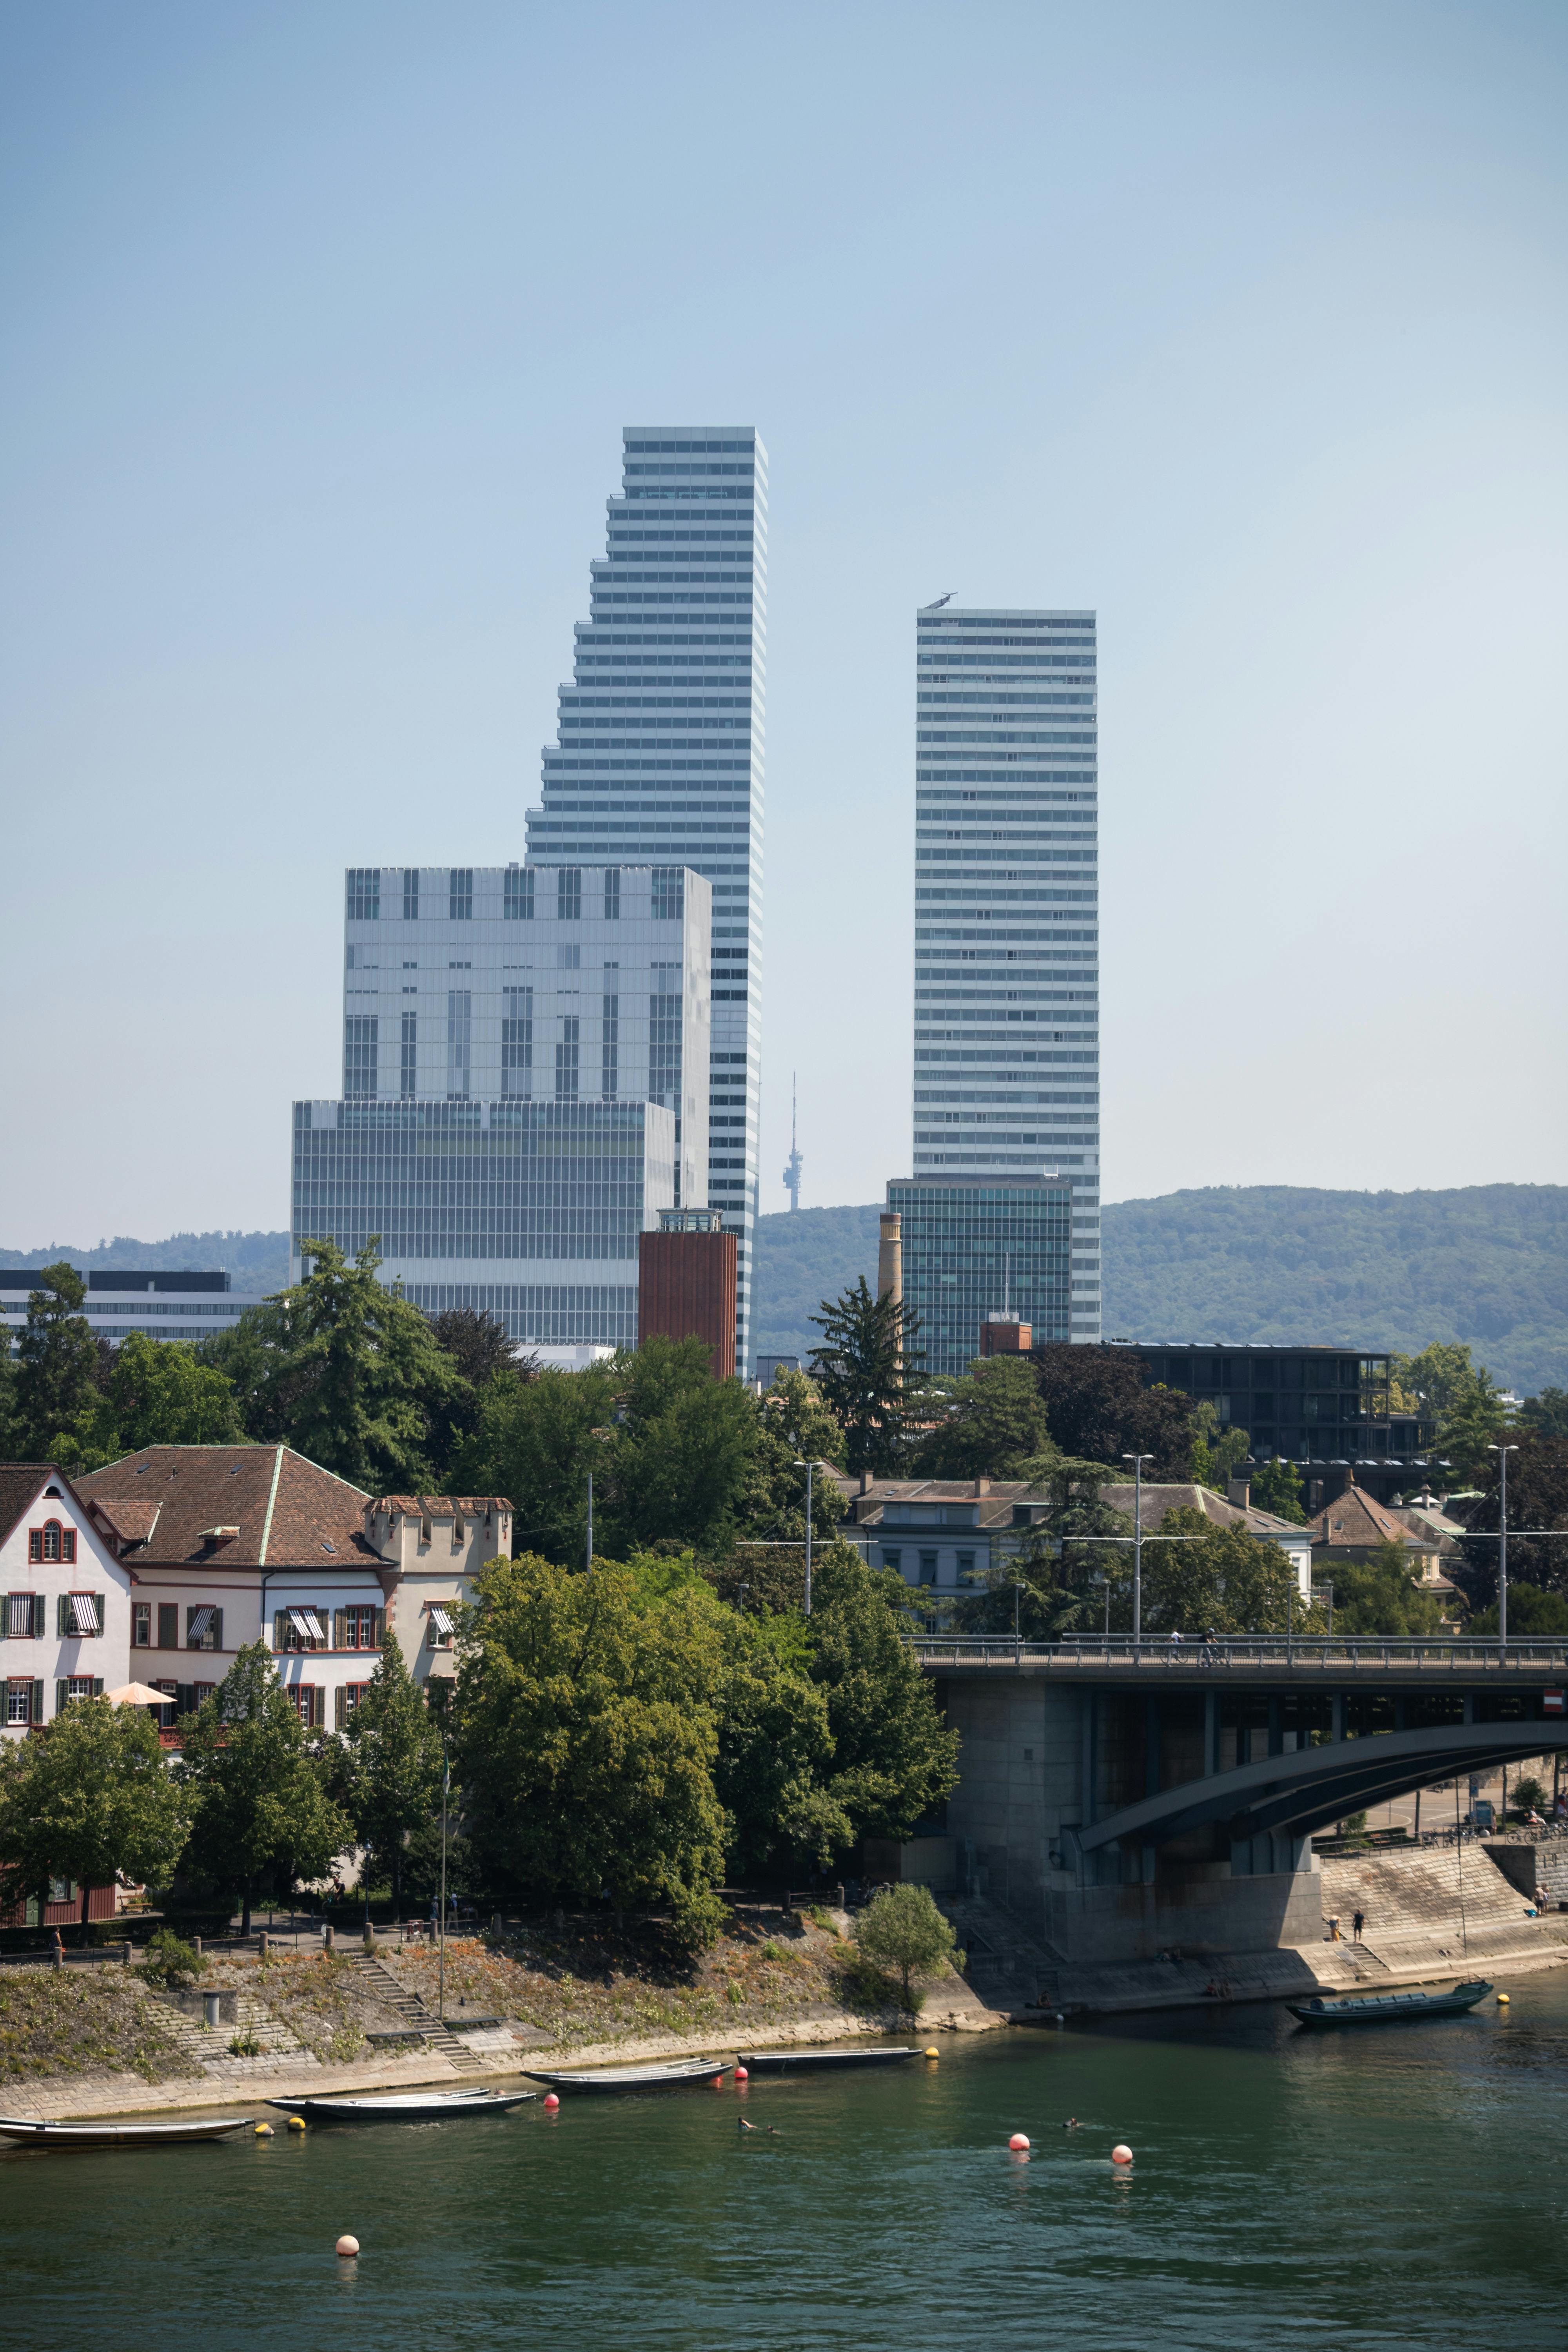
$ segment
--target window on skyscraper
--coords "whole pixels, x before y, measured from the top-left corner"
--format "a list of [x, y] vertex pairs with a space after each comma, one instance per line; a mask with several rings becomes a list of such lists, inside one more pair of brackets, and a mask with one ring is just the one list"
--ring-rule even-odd
[[580, 1020], [578, 1016], [562, 1016], [562, 1036], [555, 1047], [555, 1098], [559, 1101], [575, 1101], [578, 1097], [580, 1045]]
[[447, 993], [447, 1095], [448, 1100], [466, 1100], [469, 1093], [470, 1069], [471, 993], [468, 991], [452, 991]]
[[501, 1093], [504, 1097], [526, 1097], [531, 1091], [533, 991], [530, 988], [519, 987], [503, 990]]
[[684, 869], [678, 867], [654, 867], [652, 871], [652, 915], [655, 919], [680, 919], [684, 910]]
[[371, 920], [379, 919], [379, 868], [348, 869], [347, 879], [347, 916], [349, 920]]
[[582, 871], [575, 867], [561, 867], [557, 875], [557, 917], [563, 920], [576, 920], [582, 918]]
[[344, 1068], [344, 1098], [374, 1098], [376, 1092], [377, 1076], [378, 1020], [376, 1016], [349, 1015], [345, 1022]]
[[411, 1098], [416, 1092], [417, 1061], [417, 1015], [411, 1013], [402, 1014], [400, 1056], [400, 1095]]
[[621, 876], [619, 866], [610, 866], [604, 870], [604, 915], [606, 919], [618, 919], [620, 915], [620, 898]]
[[404, 869], [403, 881], [403, 920], [411, 921], [418, 919], [420, 908], [420, 869]]
[[473, 868], [453, 868], [449, 874], [449, 919], [471, 919], [473, 912]]
[[[601, 1095], [605, 1099], [615, 1099], [618, 1090], [618, 994], [609, 992], [607, 988], [603, 997]], [[610, 968], [606, 968], [607, 981]]]
[[532, 919], [534, 915], [534, 877], [532, 869], [513, 866], [506, 870], [503, 885], [503, 919]]

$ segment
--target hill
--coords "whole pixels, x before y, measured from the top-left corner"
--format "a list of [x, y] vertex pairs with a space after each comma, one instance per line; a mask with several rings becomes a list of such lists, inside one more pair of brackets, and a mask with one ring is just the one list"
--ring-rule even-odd
[[14, 1269], [37, 1267], [66, 1259], [83, 1272], [137, 1267], [151, 1272], [200, 1269], [227, 1269], [235, 1290], [268, 1292], [283, 1287], [288, 1279], [289, 1237], [286, 1232], [217, 1232], [177, 1234], [156, 1243], [121, 1237], [89, 1249], [64, 1242], [26, 1251], [0, 1249], [0, 1265]]

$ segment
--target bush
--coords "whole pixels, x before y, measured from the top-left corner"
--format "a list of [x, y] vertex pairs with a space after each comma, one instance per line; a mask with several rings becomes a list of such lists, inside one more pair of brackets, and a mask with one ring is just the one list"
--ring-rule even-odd
[[150, 1939], [139, 1972], [147, 1982], [174, 1988], [188, 1985], [207, 1968], [207, 1959], [167, 1928], [159, 1928]]
[[915, 1978], [933, 1975], [950, 1961], [956, 1941], [952, 1928], [938, 1908], [928, 1888], [922, 1885], [900, 1885], [882, 1889], [856, 1918], [853, 1933], [857, 1947], [878, 1967], [898, 1972], [903, 2009], [917, 2015], [921, 2005], [914, 1990]]
[[1533, 1776], [1519, 1779], [1511, 1790], [1513, 1812], [1522, 1815], [1532, 1811], [1544, 1814], [1548, 1804], [1547, 1792], [1542, 1783]]
[[864, 1953], [852, 1945], [847, 1948], [837, 1971], [837, 1990], [845, 2008], [877, 2012], [897, 2006], [900, 1999], [900, 1986]]

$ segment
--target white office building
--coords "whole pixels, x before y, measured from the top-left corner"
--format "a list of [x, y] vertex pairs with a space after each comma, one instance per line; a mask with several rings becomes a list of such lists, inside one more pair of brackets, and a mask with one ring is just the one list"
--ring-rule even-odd
[[609, 499], [606, 557], [592, 563], [590, 620], [577, 625], [573, 680], [560, 688], [558, 742], [544, 749], [542, 806], [528, 816], [529, 856], [553, 864], [679, 863], [708, 878], [712, 889], [712, 1020], [706, 1200], [738, 1235], [738, 1361], [746, 1362], [753, 1232], [757, 1208], [767, 457], [753, 428], [742, 426], [626, 427], [622, 495]]
[[[222, 1334], [249, 1308], [262, 1304], [267, 1293], [233, 1290], [227, 1270], [146, 1270], [125, 1268], [80, 1270], [88, 1293], [80, 1311], [93, 1334], [116, 1345], [134, 1330], [161, 1340], [198, 1341]], [[14, 1338], [26, 1327], [29, 1295], [38, 1287], [39, 1269], [33, 1267], [0, 1268], [0, 1323]]]
[[512, 866], [503, 868], [354, 868], [346, 877], [342, 1099], [294, 1105], [291, 1273], [298, 1279], [306, 1240], [329, 1237], [352, 1253], [379, 1234], [383, 1278], [427, 1312], [465, 1306], [495, 1314], [517, 1340], [560, 1351], [636, 1344], [638, 1234], [657, 1228], [660, 1208], [702, 1204], [708, 1163], [710, 885], [682, 866]]
[[[918, 614], [913, 1184], [889, 1203], [904, 1211], [904, 1294], [928, 1328], [930, 1370], [958, 1370], [979, 1347], [968, 1328], [985, 1286], [1034, 1327], [1035, 1338], [1095, 1341], [1100, 1335], [1096, 623], [1091, 612], [959, 608], [950, 604]], [[958, 1288], [978, 1285], [951, 1332], [943, 1325], [956, 1251], [965, 1265]], [[971, 1221], [977, 1246], [960, 1246]]]

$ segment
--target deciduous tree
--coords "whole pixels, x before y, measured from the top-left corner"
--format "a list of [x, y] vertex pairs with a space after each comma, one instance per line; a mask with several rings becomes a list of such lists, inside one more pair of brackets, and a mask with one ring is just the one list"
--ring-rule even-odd
[[940, 1414], [936, 1426], [913, 1447], [909, 1463], [909, 1475], [967, 1481], [984, 1475], [1011, 1481], [1054, 1451], [1036, 1366], [1028, 1356], [998, 1356], [975, 1361], [965, 1377], [931, 1382], [926, 1391], [927, 1407]]
[[904, 2011], [914, 2012], [919, 2005], [915, 1980], [936, 1974], [947, 1962], [956, 1945], [952, 1928], [938, 1909], [928, 1887], [920, 1885], [902, 1884], [881, 1889], [857, 1916], [852, 1932], [857, 1945], [875, 1965], [898, 1972]]
[[942, 1802], [956, 1784], [959, 1736], [943, 1724], [931, 1690], [900, 1630], [900, 1612], [907, 1602], [908, 1590], [893, 1571], [870, 1570], [852, 1548], [838, 1542], [826, 1550], [816, 1571], [810, 1676], [825, 1695], [834, 1750], [828, 1793], [850, 1819], [857, 1836], [908, 1837], [921, 1816]]
[[345, 1727], [342, 1800], [358, 1837], [389, 1876], [395, 1909], [401, 1909], [405, 1838], [427, 1826], [439, 1804], [443, 1768], [439, 1729], [422, 1691], [409, 1674], [395, 1636], [388, 1633], [372, 1676]]
[[189, 1822], [182, 1794], [170, 1775], [149, 1710], [100, 1698], [74, 1700], [49, 1724], [47, 1737], [0, 1745], [0, 1899], [9, 1906], [37, 1893], [50, 1875], [64, 1874], [79, 1882], [84, 1939], [90, 1888], [123, 1882], [163, 1881], [171, 1874], [185, 1841]]
[[1295, 1463], [1278, 1457], [1263, 1464], [1251, 1479], [1251, 1498], [1255, 1507], [1295, 1525], [1305, 1525], [1307, 1520], [1300, 1471]]
[[1053, 1342], [1039, 1345], [1033, 1352], [1051, 1438], [1065, 1455], [1111, 1464], [1120, 1474], [1123, 1454], [1142, 1452], [1153, 1456], [1145, 1475], [1182, 1481], [1192, 1476], [1192, 1402], [1184, 1393], [1161, 1387], [1144, 1388], [1142, 1360], [1130, 1349]]
[[182, 1720], [183, 1754], [180, 1776], [194, 1815], [185, 1866], [241, 1897], [244, 1932], [248, 1934], [252, 1900], [258, 1879], [276, 1871], [289, 1884], [320, 1877], [353, 1841], [349, 1821], [329, 1799], [322, 1765], [308, 1749], [306, 1734], [264, 1642], [241, 1648], [227, 1675], [200, 1709]]
[[95, 1372], [97, 1351], [90, 1328], [80, 1311], [87, 1296], [85, 1281], [68, 1262], [61, 1261], [39, 1270], [38, 1286], [29, 1295], [26, 1325], [18, 1341], [15, 1404], [18, 1439], [26, 1458], [41, 1461], [56, 1459], [71, 1468], [79, 1457], [79, 1426], [91, 1414], [96, 1397]]
[[1332, 1569], [1334, 1633], [1404, 1639], [1438, 1632], [1444, 1612], [1438, 1596], [1422, 1590], [1413, 1570], [1411, 1551], [1394, 1537], [1381, 1542], [1366, 1561], [1338, 1560]]

